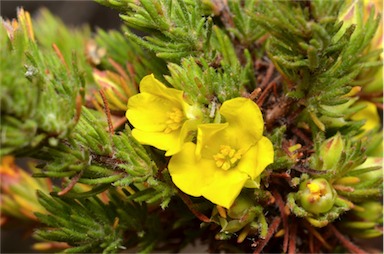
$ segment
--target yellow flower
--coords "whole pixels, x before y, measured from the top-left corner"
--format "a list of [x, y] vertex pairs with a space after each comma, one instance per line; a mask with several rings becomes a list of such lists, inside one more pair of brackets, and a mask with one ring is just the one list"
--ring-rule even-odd
[[189, 105], [184, 99], [183, 91], [167, 87], [159, 81], [152, 74], [143, 78], [140, 84], [140, 89], [141, 93], [131, 97], [128, 102], [128, 109], [126, 115], [129, 121], [134, 127], [132, 134], [140, 143], [153, 146], [159, 149], [166, 151], [166, 156], [172, 155], [180, 151], [181, 147], [186, 140], [193, 138], [188, 134], [196, 129], [201, 117], [201, 113], [197, 107]]
[[[343, 21], [343, 25], [337, 34], [336, 38], [340, 38], [351, 24], [358, 24], [358, 20], [361, 18], [365, 23], [361, 26], [356, 28], [354, 34], [358, 34], [360, 31], [365, 32], [366, 28], [365, 25], [369, 17], [374, 8], [374, 16], [377, 17], [379, 13], [383, 13], [383, 0], [346, 0], [344, 10], [340, 14], [339, 18]], [[380, 67], [363, 69], [361, 73], [359, 73], [357, 79], [362, 86], [365, 93], [380, 92], [383, 90], [383, 66], [381, 65]], [[378, 60], [376, 57], [370, 60], [374, 61], [383, 61], [384, 54], [382, 50], [383, 42], [383, 23], [382, 18], [374, 35], [365, 51], [367, 53], [380, 49], [381, 53]], [[361, 4], [362, 9], [358, 8]]]
[[259, 176], [266, 166], [273, 162], [274, 153], [272, 144], [268, 138], [262, 136], [264, 124], [261, 112], [256, 104], [250, 100], [245, 98], [236, 98], [224, 102], [220, 109], [220, 114], [226, 119], [227, 123], [202, 124], [198, 126], [197, 144], [190, 142], [185, 143], [181, 151], [172, 157], [169, 164], [169, 169], [172, 179], [176, 186], [186, 193], [192, 196], [203, 196], [215, 204], [228, 208], [232, 205], [234, 201], [248, 180], [254, 180]]
[[375, 104], [367, 101], [360, 101], [356, 103], [355, 102], [355, 106], [360, 105], [364, 105], [365, 107], [351, 116], [350, 118], [355, 121], [365, 120], [365, 122], [363, 126], [362, 125], [362, 130], [364, 131], [359, 137], [365, 135], [371, 131], [371, 130], [378, 129], [380, 125], [380, 119], [379, 115], [377, 111], [377, 108]]

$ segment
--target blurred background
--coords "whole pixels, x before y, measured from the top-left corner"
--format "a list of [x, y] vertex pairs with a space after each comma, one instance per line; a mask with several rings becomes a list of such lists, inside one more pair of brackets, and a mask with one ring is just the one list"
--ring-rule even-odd
[[122, 22], [118, 16], [118, 12], [90, 0], [84, 1], [67, 1], [63, 0], [41, 1], [26, 0], [22, 1], [8, 0], [0, 0], [0, 12], [3, 19], [11, 19], [16, 17], [16, 9], [21, 6], [31, 13], [32, 17], [38, 16], [38, 10], [43, 7], [49, 9], [52, 13], [61, 18], [64, 22], [70, 26], [74, 26], [88, 23], [92, 28], [99, 27], [105, 29], [109, 29], [118, 28]]
[[[65, 1], [61, 0], [43, 1], [36, 1], [26, 0], [22, 1], [8, 0], [0, 0], [0, 14], [3, 19], [11, 19], [16, 18], [17, 14], [17, 7], [22, 7], [31, 14], [32, 18], [35, 18], [39, 14], [39, 10], [43, 7], [48, 9], [56, 16], [61, 18], [65, 24], [71, 27], [81, 26], [83, 24], [88, 24], [94, 32], [96, 26], [106, 30], [111, 29], [118, 29], [122, 23], [118, 15], [118, 12], [90, 0], [84, 1]], [[35, 241], [30, 236], [32, 232], [26, 230], [25, 226], [16, 222], [8, 221], [1, 229], [1, 246], [0, 253], [30, 253], [37, 252], [30, 249], [30, 247]]]

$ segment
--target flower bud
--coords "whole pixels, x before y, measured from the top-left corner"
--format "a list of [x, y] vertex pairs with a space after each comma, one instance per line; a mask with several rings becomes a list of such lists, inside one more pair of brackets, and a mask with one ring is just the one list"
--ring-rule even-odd
[[[30, 174], [16, 165], [14, 156], [4, 156], [1, 160], [0, 166], [1, 188], [0, 200], [1, 202], [1, 217], [12, 217], [24, 220], [28, 220], [32, 221], [37, 219], [33, 212], [46, 213], [45, 209], [41, 205], [38, 201], [35, 190], [40, 190], [44, 192], [49, 193], [51, 189], [51, 180], [34, 178]], [[33, 166], [30, 170], [34, 171]], [[32, 191], [25, 191], [30, 190]]]
[[359, 218], [365, 221], [370, 222], [381, 222], [382, 224], [383, 216], [383, 207], [381, 203], [380, 202], [372, 201], [368, 201], [358, 206], [361, 208], [363, 209], [355, 210], [354, 209], [353, 214]]
[[320, 178], [315, 179], [310, 179], [304, 182], [300, 186], [300, 192], [299, 190], [301, 206], [307, 211], [316, 214], [328, 212], [333, 206], [335, 202], [336, 197], [336, 193], [332, 186], [328, 182], [326, 179]]
[[341, 154], [344, 148], [344, 142], [341, 137], [340, 133], [337, 133], [336, 135], [325, 141], [324, 142], [320, 147], [320, 157], [323, 161], [323, 165], [322, 169], [325, 170], [333, 169], [337, 164], [341, 156]]
[[241, 196], [238, 196], [232, 205], [228, 210], [228, 214], [231, 218], [235, 219], [239, 219], [247, 212], [249, 208], [253, 206], [252, 200], [249, 199], [249, 198], [239, 195]]
[[[93, 72], [93, 76], [95, 80], [96, 84], [100, 89], [104, 91], [106, 99], [108, 103], [111, 110], [120, 111], [126, 111], [127, 107], [127, 102], [130, 97], [138, 92], [137, 87], [133, 84], [132, 80], [128, 78], [128, 74], [124, 72], [118, 74], [111, 71], [100, 71], [96, 69]], [[100, 105], [104, 104], [102, 97], [97, 93], [95, 93], [95, 97], [97, 101]]]
[[[342, 10], [339, 17], [343, 20], [343, 25], [335, 37], [342, 36], [347, 28], [352, 24], [359, 24], [359, 16], [363, 19], [364, 23], [368, 21], [373, 8], [375, 11], [375, 17], [378, 17], [378, 14], [383, 12], [383, 4], [382, 0], [365, 0], [363, 1], [349, 1], [352, 3], [344, 6], [349, 7], [344, 10]], [[378, 68], [366, 68], [361, 71], [356, 79], [362, 84], [364, 92], [381, 92], [383, 88], [383, 84], [382, 65]], [[365, 51], [367, 53], [381, 48], [383, 41], [383, 22], [379, 22], [378, 27], [374, 35]], [[370, 59], [373, 61], [382, 60], [384, 55], [381, 49], [381, 53], [379, 56], [380, 59], [374, 58]], [[359, 27], [356, 28], [364, 31], [365, 27], [364, 28], [361, 23]], [[357, 15], [358, 11], [361, 15]]]
[[376, 179], [377, 180], [382, 179], [383, 175], [382, 167], [383, 163], [383, 158], [379, 157], [368, 157], [364, 163], [359, 166], [355, 168], [355, 170], [373, 167], [380, 167], [382, 168], [375, 169], [365, 173], [361, 174], [358, 175], [359, 178], [361, 182], [363, 182]]
[[340, 229], [346, 232], [351, 236], [362, 238], [373, 238], [377, 237], [382, 236], [383, 208], [381, 202], [375, 201], [368, 201], [357, 205], [353, 211], [342, 221], [340, 223]]

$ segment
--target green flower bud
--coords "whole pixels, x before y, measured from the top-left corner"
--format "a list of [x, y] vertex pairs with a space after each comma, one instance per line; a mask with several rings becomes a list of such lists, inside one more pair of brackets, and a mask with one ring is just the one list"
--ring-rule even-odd
[[377, 222], [382, 223], [383, 211], [383, 207], [381, 203], [379, 202], [373, 201], [369, 201], [359, 205], [361, 209], [353, 211], [353, 214], [365, 221], [372, 222]]
[[[378, 168], [362, 174], [358, 175], [359, 178], [361, 182], [377, 179], [378, 180], [382, 178], [383, 177], [383, 173], [382, 168]], [[364, 163], [359, 166], [355, 168], [355, 170], [372, 167], [382, 167], [383, 163], [383, 158], [379, 157], [368, 157]]]
[[344, 142], [341, 137], [340, 133], [337, 133], [336, 135], [329, 139], [328, 139], [321, 145], [320, 150], [320, 156], [323, 160], [323, 165], [322, 170], [326, 170], [334, 168], [337, 164], [341, 156], [342, 152], [344, 148]]
[[329, 211], [333, 206], [335, 202], [336, 197], [336, 193], [332, 186], [328, 183], [327, 179], [319, 178], [317, 179], [310, 179], [304, 182], [300, 186], [300, 190], [299, 190], [301, 206], [307, 211], [316, 214], [324, 213]]
[[253, 206], [253, 204], [252, 200], [246, 197], [239, 195], [241, 196], [238, 196], [232, 205], [228, 210], [228, 215], [233, 219], [239, 219], [245, 215], [248, 211], [249, 208]]
[[382, 235], [383, 209], [381, 202], [375, 201], [368, 201], [357, 205], [355, 208], [346, 219], [340, 222], [340, 228], [347, 233], [352, 236], [360, 238], [371, 238], [378, 237]]

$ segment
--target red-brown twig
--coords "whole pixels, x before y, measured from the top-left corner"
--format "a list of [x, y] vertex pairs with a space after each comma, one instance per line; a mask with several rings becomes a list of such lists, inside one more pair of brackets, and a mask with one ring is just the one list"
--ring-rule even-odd
[[295, 222], [290, 225], [289, 239], [289, 243], [288, 252], [290, 254], [295, 254], [296, 252], [296, 240], [297, 234], [296, 236], [297, 230], [297, 223]]
[[292, 127], [290, 128], [293, 133], [304, 141], [307, 145], [312, 146], [313, 146], [313, 142], [312, 141], [309, 137], [304, 134], [302, 130], [296, 127]]
[[269, 90], [271, 90], [275, 85], [276, 87], [276, 83], [274, 80], [268, 84], [261, 94], [259, 98], [258, 98], [256, 102], [259, 107], [261, 107], [262, 106], [264, 102], [267, 97]]
[[285, 211], [285, 205], [283, 200], [281, 196], [277, 191], [273, 190], [272, 193], [276, 201], [276, 205], [277, 204], [280, 211], [281, 216], [285, 233], [284, 234], [283, 248], [283, 252], [286, 253], [288, 246], [288, 237], [290, 233], [288, 222], [288, 217]]
[[289, 112], [290, 109], [293, 104], [294, 100], [290, 99], [292, 98], [284, 97], [279, 104], [270, 110], [266, 112], [265, 119], [265, 121], [267, 129], [271, 129], [271, 128], [277, 119], [279, 119], [285, 116], [287, 112]]
[[366, 252], [357, 246], [348, 239], [342, 234], [331, 224], [329, 224], [328, 227], [334, 234], [341, 244], [348, 249], [351, 253], [362, 254], [367, 254], [367, 252]]
[[179, 190], [179, 195], [182, 200], [187, 206], [192, 213], [199, 219], [204, 222], [211, 222], [211, 220], [210, 219], [195, 208], [195, 204], [192, 202], [188, 196]]
[[107, 117], [109, 132], [111, 136], [113, 135], [114, 131], [112, 122], [111, 117], [110, 111], [107, 99], [106, 98], [104, 91], [101, 89], [99, 92], [102, 98], [104, 105], [104, 110]]
[[76, 100], [76, 110], [75, 118], [74, 120], [76, 124], [79, 120], [81, 115], [82, 105], [82, 99], [81, 95], [77, 95]]
[[120, 75], [121, 76], [126, 80], [131, 80], [130, 78], [124, 70], [123, 67], [116, 62], [111, 58], [108, 58], [109, 63], [111, 64]]
[[52, 46], [55, 52], [59, 58], [62, 63], [65, 67], [67, 71], [68, 76], [70, 73], [69, 67], [68, 66], [60, 50], [55, 43], [53, 44], [52, 45]]
[[271, 63], [269, 63], [269, 65], [263, 80], [259, 87], [262, 89], [264, 89], [264, 86], [265, 88], [272, 77], [274, 70], [275, 69], [273, 64]]
[[286, 179], [290, 180], [291, 178], [290, 174], [286, 173], [288, 172], [285, 172], [281, 173], [271, 173], [270, 176], [273, 177]]
[[[326, 241], [320, 233], [314, 229], [314, 227], [310, 225], [307, 221], [304, 221], [304, 226], [309, 232], [310, 233], [309, 236], [313, 238], [314, 236], [327, 250], [331, 251], [332, 249], [332, 248]], [[311, 238], [310, 239], [311, 241]], [[312, 241], [313, 243], [313, 240]], [[310, 247], [311, 249], [311, 246]]]
[[64, 189], [59, 192], [58, 193], [59, 196], [62, 196], [69, 192], [74, 186], [78, 181], [83, 173], [83, 171], [80, 171], [77, 175], [72, 178], [70, 182]]
[[257, 89], [253, 90], [251, 94], [249, 95], [248, 96], [249, 99], [254, 100], [257, 98], [262, 90], [259, 88], [255, 88]]
[[308, 242], [309, 248], [309, 252], [311, 253], [318, 253], [315, 251], [315, 247], [314, 238], [313, 234], [309, 234], [308, 238], [309, 236]]
[[257, 247], [254, 251], [253, 253], [256, 254], [260, 253], [269, 241], [270, 239], [273, 235], [279, 226], [281, 221], [281, 218], [279, 217], [275, 217], [272, 222], [269, 228], [268, 229], [267, 235], [266, 235], [265, 239], [264, 239], [259, 242], [258, 243]]
[[122, 117], [121, 117], [114, 122], [113, 131], [114, 129], [114, 131], [122, 125], [127, 122], [127, 118], [124, 116]]

